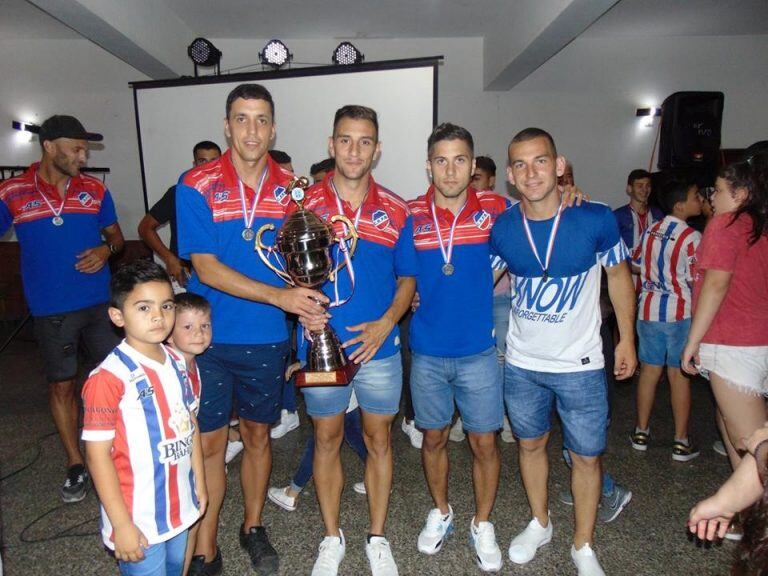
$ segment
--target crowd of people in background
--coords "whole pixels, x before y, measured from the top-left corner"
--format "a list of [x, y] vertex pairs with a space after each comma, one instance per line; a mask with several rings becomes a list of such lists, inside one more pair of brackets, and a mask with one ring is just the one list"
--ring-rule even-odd
[[[313, 478], [323, 526], [312, 576], [335, 576], [349, 544], [340, 524], [344, 478], [340, 449], [345, 440], [364, 463], [364, 477], [353, 489], [368, 501], [369, 527], [363, 543], [373, 576], [397, 576], [396, 552], [385, 535], [393, 478], [392, 427], [406, 397], [402, 429], [421, 454], [427, 490], [433, 502], [415, 544], [422, 555], [438, 555], [456, 529], [448, 487], [449, 441], [467, 439], [472, 454], [473, 516], [465, 528], [479, 570], [498, 573], [505, 561], [526, 565], [554, 538], [548, 491], [549, 445], [554, 413], [561, 421], [563, 456], [571, 471], [571, 488], [557, 496], [575, 511], [570, 555], [579, 576], [603, 576], [594, 537], [595, 523], [615, 521], [633, 497], [603, 466], [614, 381], [637, 377], [636, 420], [628, 435], [632, 448], [644, 452], [652, 444], [652, 409], [660, 381], [669, 383], [675, 435], [668, 444], [672, 461], [689, 462], [701, 453], [689, 433], [692, 376], [708, 379], [717, 405], [717, 426], [734, 473], [715, 494], [693, 506], [687, 525], [700, 539], [742, 539], [737, 568], [747, 575], [768, 570], [768, 432], [765, 399], [768, 389], [768, 145], [758, 142], [709, 182], [633, 169], [626, 184], [629, 203], [613, 211], [575, 188], [573, 170], [545, 129], [528, 127], [510, 139], [505, 172], [515, 196], [495, 193], [497, 165], [489, 156], [475, 156], [475, 141], [467, 129], [447, 122], [436, 127], [425, 144], [429, 189], [408, 202], [372, 178], [382, 148], [376, 111], [361, 105], [342, 106], [332, 120], [327, 159], [315, 163], [302, 205], [326, 220], [339, 213], [353, 223], [359, 239], [348, 270], [318, 290], [287, 286], [254, 254], [255, 231], [268, 223], [277, 228], [299, 208], [290, 198], [294, 177], [291, 156], [271, 148], [276, 135], [275, 102], [264, 86], [243, 83], [229, 94], [225, 107], [226, 151], [210, 140], [193, 146], [193, 164], [142, 219], [137, 232], [161, 263], [138, 259], [110, 274], [108, 261], [124, 244], [112, 198], [103, 184], [83, 174], [89, 141], [102, 140], [71, 116], [51, 116], [40, 128], [42, 158], [25, 173], [0, 184], [0, 236], [13, 225], [21, 247], [23, 283], [49, 385], [51, 411], [68, 461], [61, 497], [66, 503], [83, 500], [92, 481], [101, 503], [103, 544], [117, 560], [120, 574], [219, 575], [225, 567], [217, 537], [229, 463], [239, 455], [244, 509], [238, 539], [257, 575], [277, 574], [281, 562], [262, 520], [267, 499], [287, 512], [296, 510], [302, 490]], [[347, 357], [360, 367], [349, 385], [304, 387], [303, 400], [314, 430], [289, 486], [271, 486], [272, 442], [300, 426], [293, 376], [302, 366], [307, 334], [329, 324], [338, 333]], [[520, 474], [531, 515], [504, 514], [520, 530], [502, 554], [492, 520], [502, 466], [497, 434], [506, 442], [517, 442]], [[84, 456], [78, 444], [78, 349], [83, 346], [98, 365], [82, 387]], [[343, 220], [331, 224], [339, 238], [349, 233]], [[169, 222], [170, 242], [166, 245], [157, 230]], [[340, 304], [339, 294], [353, 296], [328, 315], [326, 306]], [[703, 214], [703, 231], [694, 223]]]

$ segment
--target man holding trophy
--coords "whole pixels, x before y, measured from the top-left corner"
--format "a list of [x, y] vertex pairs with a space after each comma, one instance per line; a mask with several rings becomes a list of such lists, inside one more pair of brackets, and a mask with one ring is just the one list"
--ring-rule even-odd
[[[380, 154], [377, 114], [373, 109], [351, 105], [339, 109], [335, 114], [333, 134], [329, 139], [329, 153], [335, 160], [335, 168], [325, 179], [307, 190], [304, 206], [329, 223], [340, 214], [356, 229], [358, 238], [354, 258], [348, 258], [343, 245], [337, 256], [346, 260], [347, 272], [336, 275], [334, 283], [326, 283], [325, 290], [337, 304], [342, 296], [349, 301], [335, 309], [329, 323], [338, 334], [350, 362], [360, 366], [347, 386], [311, 386], [304, 388], [307, 411], [313, 419], [316, 444], [313, 470], [317, 495], [326, 530], [312, 574], [316, 576], [335, 575], [345, 552], [345, 539], [339, 525], [340, 501], [343, 485], [343, 474], [340, 456], [345, 412], [353, 390], [362, 411], [364, 439], [368, 450], [365, 472], [370, 521], [366, 552], [374, 576], [391, 576], [399, 574], [384, 532], [392, 481], [393, 466], [390, 429], [399, 408], [402, 378], [398, 321], [408, 308], [415, 290], [416, 261], [410, 213], [403, 199], [374, 182], [371, 173], [373, 164]], [[314, 334], [323, 326], [315, 317], [300, 313], [302, 324]], [[349, 237], [349, 225], [337, 218], [333, 224], [337, 237]]]

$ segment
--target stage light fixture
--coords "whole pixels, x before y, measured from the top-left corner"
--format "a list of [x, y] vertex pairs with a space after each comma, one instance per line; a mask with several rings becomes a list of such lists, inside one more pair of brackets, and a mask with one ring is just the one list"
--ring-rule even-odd
[[265, 64], [277, 69], [289, 62], [293, 59], [293, 55], [284, 43], [278, 39], [272, 39], [267, 43], [259, 54], [259, 59], [262, 64]]
[[645, 108], [640, 108], [636, 109], [636, 117], [641, 118], [645, 118], [642, 124], [646, 127], [652, 127], [654, 123], [654, 118], [662, 116], [662, 109], [659, 107], [649, 107]]
[[195, 76], [198, 76], [198, 66], [208, 67], [215, 66], [217, 74], [221, 73], [219, 67], [222, 54], [210, 41], [202, 37], [198, 37], [190, 44], [187, 50], [188, 55], [193, 62], [195, 67]]
[[346, 41], [339, 44], [334, 51], [332, 56], [332, 60], [335, 65], [349, 65], [362, 63], [364, 59], [364, 55], [351, 43]]
[[32, 123], [27, 123], [13, 120], [12, 123], [12, 128], [16, 130], [29, 132], [30, 133], [35, 134], [39, 133], [40, 126]]

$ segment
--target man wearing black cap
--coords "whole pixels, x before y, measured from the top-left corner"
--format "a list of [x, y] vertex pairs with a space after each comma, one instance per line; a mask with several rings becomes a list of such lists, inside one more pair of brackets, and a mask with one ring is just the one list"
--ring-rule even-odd
[[49, 403], [68, 461], [67, 478], [60, 492], [64, 502], [77, 502], [86, 496], [89, 480], [77, 439], [78, 415], [75, 380], [78, 370], [78, 346], [82, 343], [94, 362], [100, 362], [119, 341], [107, 315], [110, 276], [106, 261], [123, 247], [123, 239], [110, 193], [99, 180], [82, 175], [80, 171], [87, 161], [88, 141], [102, 141], [102, 134], [88, 133], [75, 117], [56, 115], [46, 120], [38, 131], [43, 157], [24, 173], [0, 183], [0, 237], [13, 225], [21, 250], [21, 268], [25, 297], [34, 320], [34, 327], [49, 384]]

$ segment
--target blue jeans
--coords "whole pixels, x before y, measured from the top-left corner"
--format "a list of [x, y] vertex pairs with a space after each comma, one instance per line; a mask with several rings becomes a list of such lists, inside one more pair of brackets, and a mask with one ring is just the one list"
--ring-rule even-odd
[[607, 422], [608, 412], [607, 391], [604, 369], [599, 369], [580, 372], [556, 373], [534, 371], [521, 368], [505, 363], [504, 396], [512, 429], [516, 436], [523, 439], [539, 438], [550, 431], [553, 407], [557, 409], [563, 427], [564, 447], [577, 454], [587, 457], [599, 456], [605, 449], [607, 438]]
[[369, 413], [385, 415], [394, 415], [398, 413], [402, 384], [402, 363], [400, 351], [386, 358], [372, 360], [362, 365], [351, 383], [346, 386], [327, 386], [307, 387], [303, 389], [307, 411], [311, 417], [327, 417], [343, 413], [347, 410], [353, 388], [361, 410]]
[[117, 561], [121, 576], [181, 576], [184, 563], [188, 532], [184, 531], [167, 541], [151, 545], [144, 550], [144, 560], [137, 562], [131, 562]]
[[492, 346], [482, 352], [469, 356], [455, 358], [431, 356], [413, 352], [411, 371], [411, 392], [414, 406], [416, 426], [423, 429], [443, 429], [451, 424], [454, 412], [454, 401], [459, 410], [464, 430], [468, 432], [481, 433], [494, 432], [502, 427], [503, 413], [503, 390], [495, 348]]
[[[363, 439], [360, 410], [356, 409], [345, 414], [344, 423], [344, 439], [360, 458], [364, 463], [367, 457], [367, 450]], [[298, 468], [291, 482], [291, 488], [297, 492], [301, 491], [311, 479], [313, 471], [313, 464], [315, 441], [314, 434], [307, 441], [304, 453], [301, 460]]]

